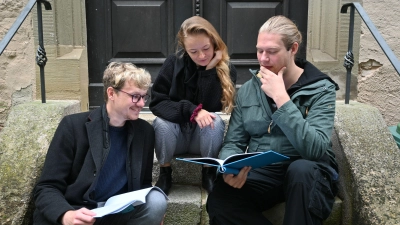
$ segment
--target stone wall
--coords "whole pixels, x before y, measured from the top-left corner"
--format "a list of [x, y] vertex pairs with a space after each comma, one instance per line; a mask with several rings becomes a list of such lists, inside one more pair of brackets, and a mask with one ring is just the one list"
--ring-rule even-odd
[[400, 152], [392, 136], [387, 128], [387, 126], [381, 114], [377, 108], [369, 105], [350, 101], [350, 104], [338, 103], [336, 109], [333, 141], [333, 147], [339, 167], [339, 180], [340, 184], [339, 197], [343, 200], [342, 217], [342, 225], [360, 225], [364, 224], [373, 225], [396, 225], [400, 224], [400, 210], [399, 206], [400, 198]]
[[48, 101], [45, 105], [39, 101], [33, 101], [17, 105], [12, 107], [10, 114], [0, 135], [0, 225], [26, 225], [31, 224], [33, 204], [31, 193], [35, 184], [37, 179], [40, 175], [47, 151], [56, 129], [61, 119], [65, 116], [80, 111], [80, 105], [78, 101]]
[[[35, 94], [35, 68], [36, 64], [35, 59], [35, 50], [31, 14], [29, 14], [27, 18], [4, 51], [0, 56], [0, 131], [3, 126], [10, 110], [11, 106], [26, 102], [32, 101], [32, 99]], [[0, 0], [0, 40], [2, 40], [28, 1], [29, 0]]]
[[[397, 125], [400, 121], [400, 76], [393, 67], [365, 24], [362, 23], [361, 37], [360, 42], [360, 50], [358, 82], [358, 96], [357, 101], [370, 104], [378, 108], [382, 114], [388, 126]], [[387, 0], [383, 1], [369, 0], [363, 0], [363, 6], [370, 18], [398, 59], [400, 59], [400, 31], [398, 21], [400, 21], [400, 0]]]

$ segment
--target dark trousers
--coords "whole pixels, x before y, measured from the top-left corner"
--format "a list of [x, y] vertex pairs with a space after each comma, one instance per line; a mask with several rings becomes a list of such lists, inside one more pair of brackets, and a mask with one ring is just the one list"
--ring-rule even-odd
[[210, 225], [264, 225], [272, 223], [261, 213], [280, 202], [286, 201], [285, 215], [283, 225], [302, 225], [300, 224], [316, 225], [322, 224], [322, 221], [328, 217], [331, 211], [335, 196], [337, 193], [337, 173], [332, 168], [320, 163], [303, 159], [299, 159], [289, 164], [283, 165], [273, 165], [257, 169], [251, 171], [245, 184], [241, 189], [237, 189], [230, 186], [224, 182], [221, 175], [217, 179], [213, 190], [208, 197], [207, 204], [207, 209], [210, 219]]

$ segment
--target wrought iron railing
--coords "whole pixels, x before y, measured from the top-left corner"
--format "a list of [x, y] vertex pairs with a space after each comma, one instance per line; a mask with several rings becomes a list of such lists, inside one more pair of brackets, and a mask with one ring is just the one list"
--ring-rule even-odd
[[354, 64], [353, 51], [352, 53], [353, 45], [354, 21], [354, 15], [356, 10], [374, 37], [393, 66], [400, 76], [400, 63], [399, 61], [391, 49], [387, 44], [375, 26], [372, 22], [360, 3], [355, 2], [353, 3], [344, 4], [341, 8], [341, 13], [347, 13], [347, 10], [350, 6], [350, 19], [349, 32], [348, 47], [348, 51], [344, 59], [344, 66], [347, 70], [346, 83], [345, 100], [345, 104], [349, 103], [350, 94], [351, 72], [352, 68]]
[[46, 10], [51, 10], [51, 4], [46, 0], [29, 0], [29, 1], [7, 33], [4, 37], [0, 42], [0, 55], [1, 55], [24, 21], [36, 3], [37, 7], [38, 31], [39, 45], [37, 51], [36, 58], [36, 62], [40, 69], [40, 73], [41, 93], [42, 103], [46, 103], [45, 87], [44, 68], [46, 64], [47, 60], [46, 53], [44, 47], [43, 36], [42, 9], [41, 5], [43, 4]]

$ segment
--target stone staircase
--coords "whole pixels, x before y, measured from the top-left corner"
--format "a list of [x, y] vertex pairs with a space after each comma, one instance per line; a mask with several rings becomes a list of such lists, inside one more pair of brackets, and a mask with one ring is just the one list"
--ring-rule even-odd
[[[166, 216], [164, 221], [164, 225], [208, 225], [209, 221], [205, 206], [207, 199], [207, 192], [201, 188], [201, 170], [202, 166], [197, 164], [184, 162], [174, 159], [171, 163], [172, 171], [172, 180], [173, 184], [168, 197], [169, 197], [168, 206]], [[285, 203], [281, 203], [270, 209], [264, 212], [264, 214], [274, 225], [278, 225], [282, 224], [284, 212]], [[342, 212], [342, 201], [337, 197], [330, 217], [322, 224], [327, 225], [337, 225], [341, 224]], [[158, 180], [159, 166], [157, 159], [154, 156], [153, 177], [153, 185]], [[154, 117], [152, 114], [145, 114], [140, 117], [151, 123]], [[198, 155], [180, 155], [175, 157], [201, 157]], [[223, 118], [227, 125], [229, 118], [224, 115]]]
[[[204, 225], [208, 224], [208, 216], [206, 212], [205, 205], [207, 197], [207, 192], [201, 188], [201, 165], [191, 163], [187, 163], [176, 160], [171, 161], [173, 184], [169, 194], [169, 198], [167, 211], [164, 223], [164, 225]], [[154, 184], [158, 180], [159, 168], [158, 162], [155, 157], [153, 172], [153, 180]], [[199, 157], [192, 155], [182, 155], [178, 157]]]
[[[207, 192], [201, 188], [201, 165], [179, 161], [174, 159], [171, 163], [172, 170], [173, 184], [169, 194], [169, 200], [164, 225], [209, 225], [208, 215], [205, 208], [207, 197]], [[274, 225], [278, 225], [282, 224], [284, 212], [285, 203], [281, 203], [270, 209], [264, 212], [264, 214]], [[341, 209], [342, 201], [338, 198], [336, 198], [333, 211], [328, 219], [322, 224], [327, 225], [339, 225], [342, 217]], [[157, 160], [155, 158], [153, 170], [153, 182], [155, 183], [158, 178], [159, 168]], [[179, 157], [200, 157], [196, 155], [180, 155]]]

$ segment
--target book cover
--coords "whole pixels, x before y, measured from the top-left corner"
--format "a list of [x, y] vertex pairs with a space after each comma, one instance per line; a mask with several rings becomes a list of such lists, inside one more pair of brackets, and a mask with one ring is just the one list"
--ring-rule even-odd
[[215, 166], [218, 167], [218, 172], [222, 173], [226, 173], [233, 174], [237, 175], [242, 168], [246, 166], [250, 166], [254, 169], [264, 166], [290, 159], [288, 157], [274, 151], [270, 150], [269, 151], [261, 152], [248, 153], [238, 154], [232, 155], [224, 160], [219, 159], [215, 158], [206, 157], [198, 158], [175, 158], [178, 160], [195, 163], [211, 166]]
[[101, 217], [110, 214], [121, 213], [131, 211], [135, 208], [133, 207], [146, 203], [146, 196], [151, 190], [155, 189], [159, 191], [164, 194], [165, 198], [168, 199], [164, 192], [158, 187], [154, 186], [148, 188], [116, 195], [109, 198], [105, 203], [103, 207], [100, 207], [90, 210], [96, 213], [95, 218]]

